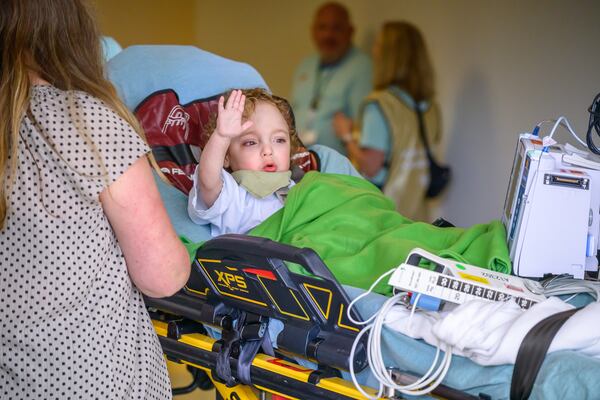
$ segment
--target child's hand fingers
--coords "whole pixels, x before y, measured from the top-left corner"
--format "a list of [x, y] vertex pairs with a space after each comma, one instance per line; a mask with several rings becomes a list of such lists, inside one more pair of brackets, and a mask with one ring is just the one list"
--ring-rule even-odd
[[218, 101], [218, 110], [220, 114], [224, 109], [224, 96], [220, 96], [219, 100]]
[[238, 111], [243, 112], [246, 98], [246, 96], [242, 94], [240, 98], [240, 100], [237, 107]]
[[236, 92], [236, 96], [232, 105], [233, 109], [238, 110], [241, 99], [242, 95], [243, 97], [241, 90], [237, 90]]
[[235, 100], [238, 95], [238, 91], [237, 90], [233, 90], [230, 95], [228, 99], [225, 107], [228, 109], [232, 108], [235, 104]]

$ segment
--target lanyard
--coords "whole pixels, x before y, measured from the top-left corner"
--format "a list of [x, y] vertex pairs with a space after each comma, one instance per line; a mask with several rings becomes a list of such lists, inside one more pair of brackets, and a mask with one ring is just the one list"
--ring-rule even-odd
[[[311, 101], [310, 106], [313, 111], [318, 109], [321, 97], [334, 75], [336, 66], [330, 67], [322, 67], [318, 66], [313, 91], [313, 96]], [[322, 76], [327, 72], [327, 76]]]

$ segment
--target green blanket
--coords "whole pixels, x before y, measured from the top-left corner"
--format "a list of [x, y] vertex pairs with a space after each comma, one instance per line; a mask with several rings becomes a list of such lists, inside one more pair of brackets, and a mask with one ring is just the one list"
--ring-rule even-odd
[[[366, 180], [350, 176], [310, 172], [290, 190], [284, 207], [251, 231], [250, 235], [263, 237], [299, 247], [309, 247], [316, 251], [341, 283], [366, 289], [382, 274], [404, 262], [409, 252], [417, 246], [444, 257], [510, 274], [510, 261], [506, 244], [504, 226], [498, 221], [475, 225], [469, 228], [439, 228], [426, 223], [414, 222], [404, 217], [396, 211], [393, 202]], [[391, 294], [391, 288], [384, 281], [374, 290], [383, 294]], [[290, 266], [295, 272], [306, 273], [298, 266]]]

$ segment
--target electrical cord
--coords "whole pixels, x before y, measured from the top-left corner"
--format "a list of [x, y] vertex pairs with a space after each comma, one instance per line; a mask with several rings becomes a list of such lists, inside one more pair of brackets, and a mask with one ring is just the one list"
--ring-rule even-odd
[[576, 279], [569, 275], [565, 274], [561, 275], [557, 275], [542, 281], [541, 284], [543, 288], [543, 293], [546, 297], [572, 294], [587, 293], [593, 297], [596, 301], [600, 301], [600, 283], [587, 280]]
[[600, 149], [594, 144], [592, 136], [592, 131], [595, 130], [596, 134], [600, 137], [600, 93], [597, 94], [588, 110], [590, 114], [589, 123], [587, 132], [586, 137], [587, 147], [595, 154], [600, 155]]
[[[434, 359], [426, 373], [420, 378], [414, 382], [406, 385], [398, 385], [394, 380], [389, 369], [384, 360], [382, 341], [382, 336], [384, 325], [391, 323], [389, 319], [391, 309], [399, 304], [407, 306], [406, 299], [407, 293], [402, 291], [396, 293], [385, 302], [375, 314], [365, 321], [358, 321], [354, 319], [351, 312], [352, 308], [358, 301], [371, 293], [380, 281], [394, 272], [395, 268], [381, 275], [371, 286], [368, 291], [355, 298], [350, 304], [347, 310], [347, 316], [356, 325], [366, 325], [356, 337], [351, 349], [349, 360], [351, 380], [358, 391], [369, 400], [376, 400], [382, 396], [386, 388], [395, 390], [407, 395], [420, 396], [430, 393], [440, 384], [446, 376], [451, 364], [453, 347], [442, 341], [437, 347]], [[544, 279], [537, 287], [528, 287], [533, 293], [546, 295], [546, 297], [570, 294], [589, 293], [596, 301], [600, 301], [600, 282], [595, 282], [576, 279], [569, 275], [563, 274]], [[368, 394], [358, 382], [354, 368], [354, 359], [358, 345], [365, 334], [369, 334], [366, 347], [368, 364], [373, 375], [379, 383], [379, 387], [375, 396]], [[407, 322], [408, 330], [410, 329], [420, 296], [418, 293], [412, 306]], [[425, 313], [429, 315], [439, 315], [432, 313]], [[440, 357], [442, 350], [445, 354]]]
[[[537, 124], [532, 133], [536, 136], [540, 136], [539, 132], [542, 126], [547, 123], [554, 123], [554, 124], [547, 138], [551, 139], [559, 126], [565, 128], [583, 147], [589, 147], [577, 134], [571, 126], [566, 117], [560, 116], [558, 119], [554, 120], [553, 119], [549, 120], [544, 120]], [[546, 151], [546, 147], [544, 147], [544, 151]]]
[[586, 135], [586, 140], [585, 142], [580, 139], [571, 126], [566, 118], [562, 116], [555, 120], [545, 120], [538, 123], [532, 132], [534, 136], [539, 136], [539, 132], [543, 124], [554, 122], [554, 124], [549, 135], [547, 137], [551, 140], [558, 126], [561, 126], [568, 130], [579, 143], [595, 154], [600, 155], [600, 148], [596, 146], [593, 140], [593, 130], [600, 137], [600, 93], [595, 96], [591, 106], [587, 109], [590, 114], [588, 127]]
[[[351, 310], [358, 300], [368, 295], [381, 280], [395, 271], [396, 267], [380, 276], [371, 286], [368, 291], [355, 298], [350, 304], [347, 311], [348, 318], [357, 325], [366, 325], [356, 337], [350, 352], [350, 373], [352, 381], [358, 391], [369, 400], [381, 398], [386, 387], [399, 391], [404, 394], [415, 396], [420, 396], [429, 393], [442, 383], [450, 367], [452, 356], [452, 347], [445, 344], [437, 346], [436, 354], [430, 368], [423, 376], [413, 383], [405, 385], [397, 385], [384, 361], [381, 339], [384, 325], [391, 322], [386, 319], [393, 307], [399, 304], [406, 295], [406, 292], [401, 292], [386, 300], [380, 310], [365, 321], [357, 321], [352, 317]], [[379, 388], [375, 397], [366, 393], [358, 382], [353, 366], [353, 362], [356, 349], [362, 337], [370, 331], [367, 343], [367, 356], [369, 367], [379, 383]], [[411, 324], [420, 297], [418, 293], [410, 313], [408, 324]], [[442, 360], [438, 363], [441, 351], [445, 351]]]

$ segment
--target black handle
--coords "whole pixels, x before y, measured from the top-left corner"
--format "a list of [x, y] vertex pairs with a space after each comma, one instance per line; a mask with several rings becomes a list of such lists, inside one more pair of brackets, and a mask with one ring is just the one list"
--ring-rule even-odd
[[267, 258], [293, 262], [302, 266], [311, 274], [334, 281], [336, 280], [331, 272], [314, 250], [307, 248], [300, 248], [276, 242], [266, 238], [237, 234], [227, 234], [216, 237], [207, 242], [203, 245], [203, 249], [209, 250], [213, 248], [235, 252], [242, 252], [248, 254]]

